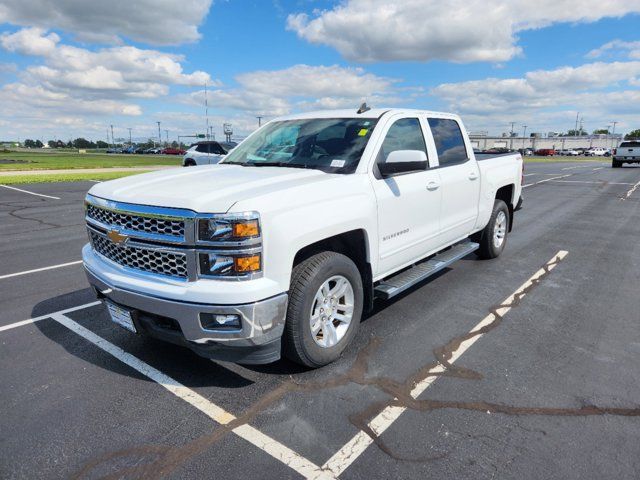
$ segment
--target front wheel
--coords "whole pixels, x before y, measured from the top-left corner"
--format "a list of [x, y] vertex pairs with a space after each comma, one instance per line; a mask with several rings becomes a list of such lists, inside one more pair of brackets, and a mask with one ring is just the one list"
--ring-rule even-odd
[[497, 199], [494, 203], [492, 214], [488, 223], [482, 231], [472, 236], [472, 240], [477, 241], [480, 245], [476, 253], [481, 259], [492, 259], [498, 257], [504, 249], [506, 244], [510, 218], [509, 210], [505, 202]]
[[291, 360], [308, 367], [316, 368], [332, 362], [338, 358], [356, 334], [361, 318], [363, 306], [363, 287], [360, 273], [353, 261], [344, 255], [334, 252], [322, 252], [311, 257], [295, 266], [292, 275], [283, 343], [284, 355]]

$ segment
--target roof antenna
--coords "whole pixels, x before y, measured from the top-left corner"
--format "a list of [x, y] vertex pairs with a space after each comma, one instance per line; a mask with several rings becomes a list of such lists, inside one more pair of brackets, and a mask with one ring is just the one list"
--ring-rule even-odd
[[367, 111], [371, 110], [371, 108], [367, 106], [366, 102], [365, 102], [363, 103], [362, 103], [357, 112], [357, 114], [361, 114], [366, 112]]

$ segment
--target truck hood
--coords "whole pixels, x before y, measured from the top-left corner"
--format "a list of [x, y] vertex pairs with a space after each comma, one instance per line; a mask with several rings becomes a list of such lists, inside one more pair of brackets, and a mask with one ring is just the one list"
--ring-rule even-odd
[[228, 211], [234, 203], [254, 197], [262, 196], [269, 193], [329, 180], [337, 174], [328, 174], [318, 170], [307, 170], [276, 167], [245, 167], [234, 165], [219, 164], [206, 166], [171, 169], [131, 176], [120, 179], [97, 184], [90, 189], [89, 193], [95, 196], [114, 201], [145, 205], [188, 209], [201, 213], [223, 213]]

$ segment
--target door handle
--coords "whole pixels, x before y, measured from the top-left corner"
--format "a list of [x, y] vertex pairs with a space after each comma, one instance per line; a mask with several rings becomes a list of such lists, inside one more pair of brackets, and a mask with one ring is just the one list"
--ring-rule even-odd
[[428, 183], [426, 188], [430, 191], [434, 191], [437, 190], [440, 186], [440, 184], [434, 181], [432, 181]]
[[468, 178], [473, 181], [474, 180], [478, 179], [478, 174], [475, 172], [470, 172]]

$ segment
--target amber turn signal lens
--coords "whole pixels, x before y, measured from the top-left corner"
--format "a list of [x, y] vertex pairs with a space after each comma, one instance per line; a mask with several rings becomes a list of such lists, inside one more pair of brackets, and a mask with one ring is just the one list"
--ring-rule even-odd
[[237, 273], [245, 273], [256, 272], [261, 270], [261, 260], [260, 255], [253, 255], [246, 257], [235, 257], [234, 260], [235, 265], [235, 269]]
[[233, 236], [238, 238], [247, 237], [254, 237], [259, 235], [259, 226], [257, 220], [251, 220], [251, 221], [236, 223], [233, 224]]

